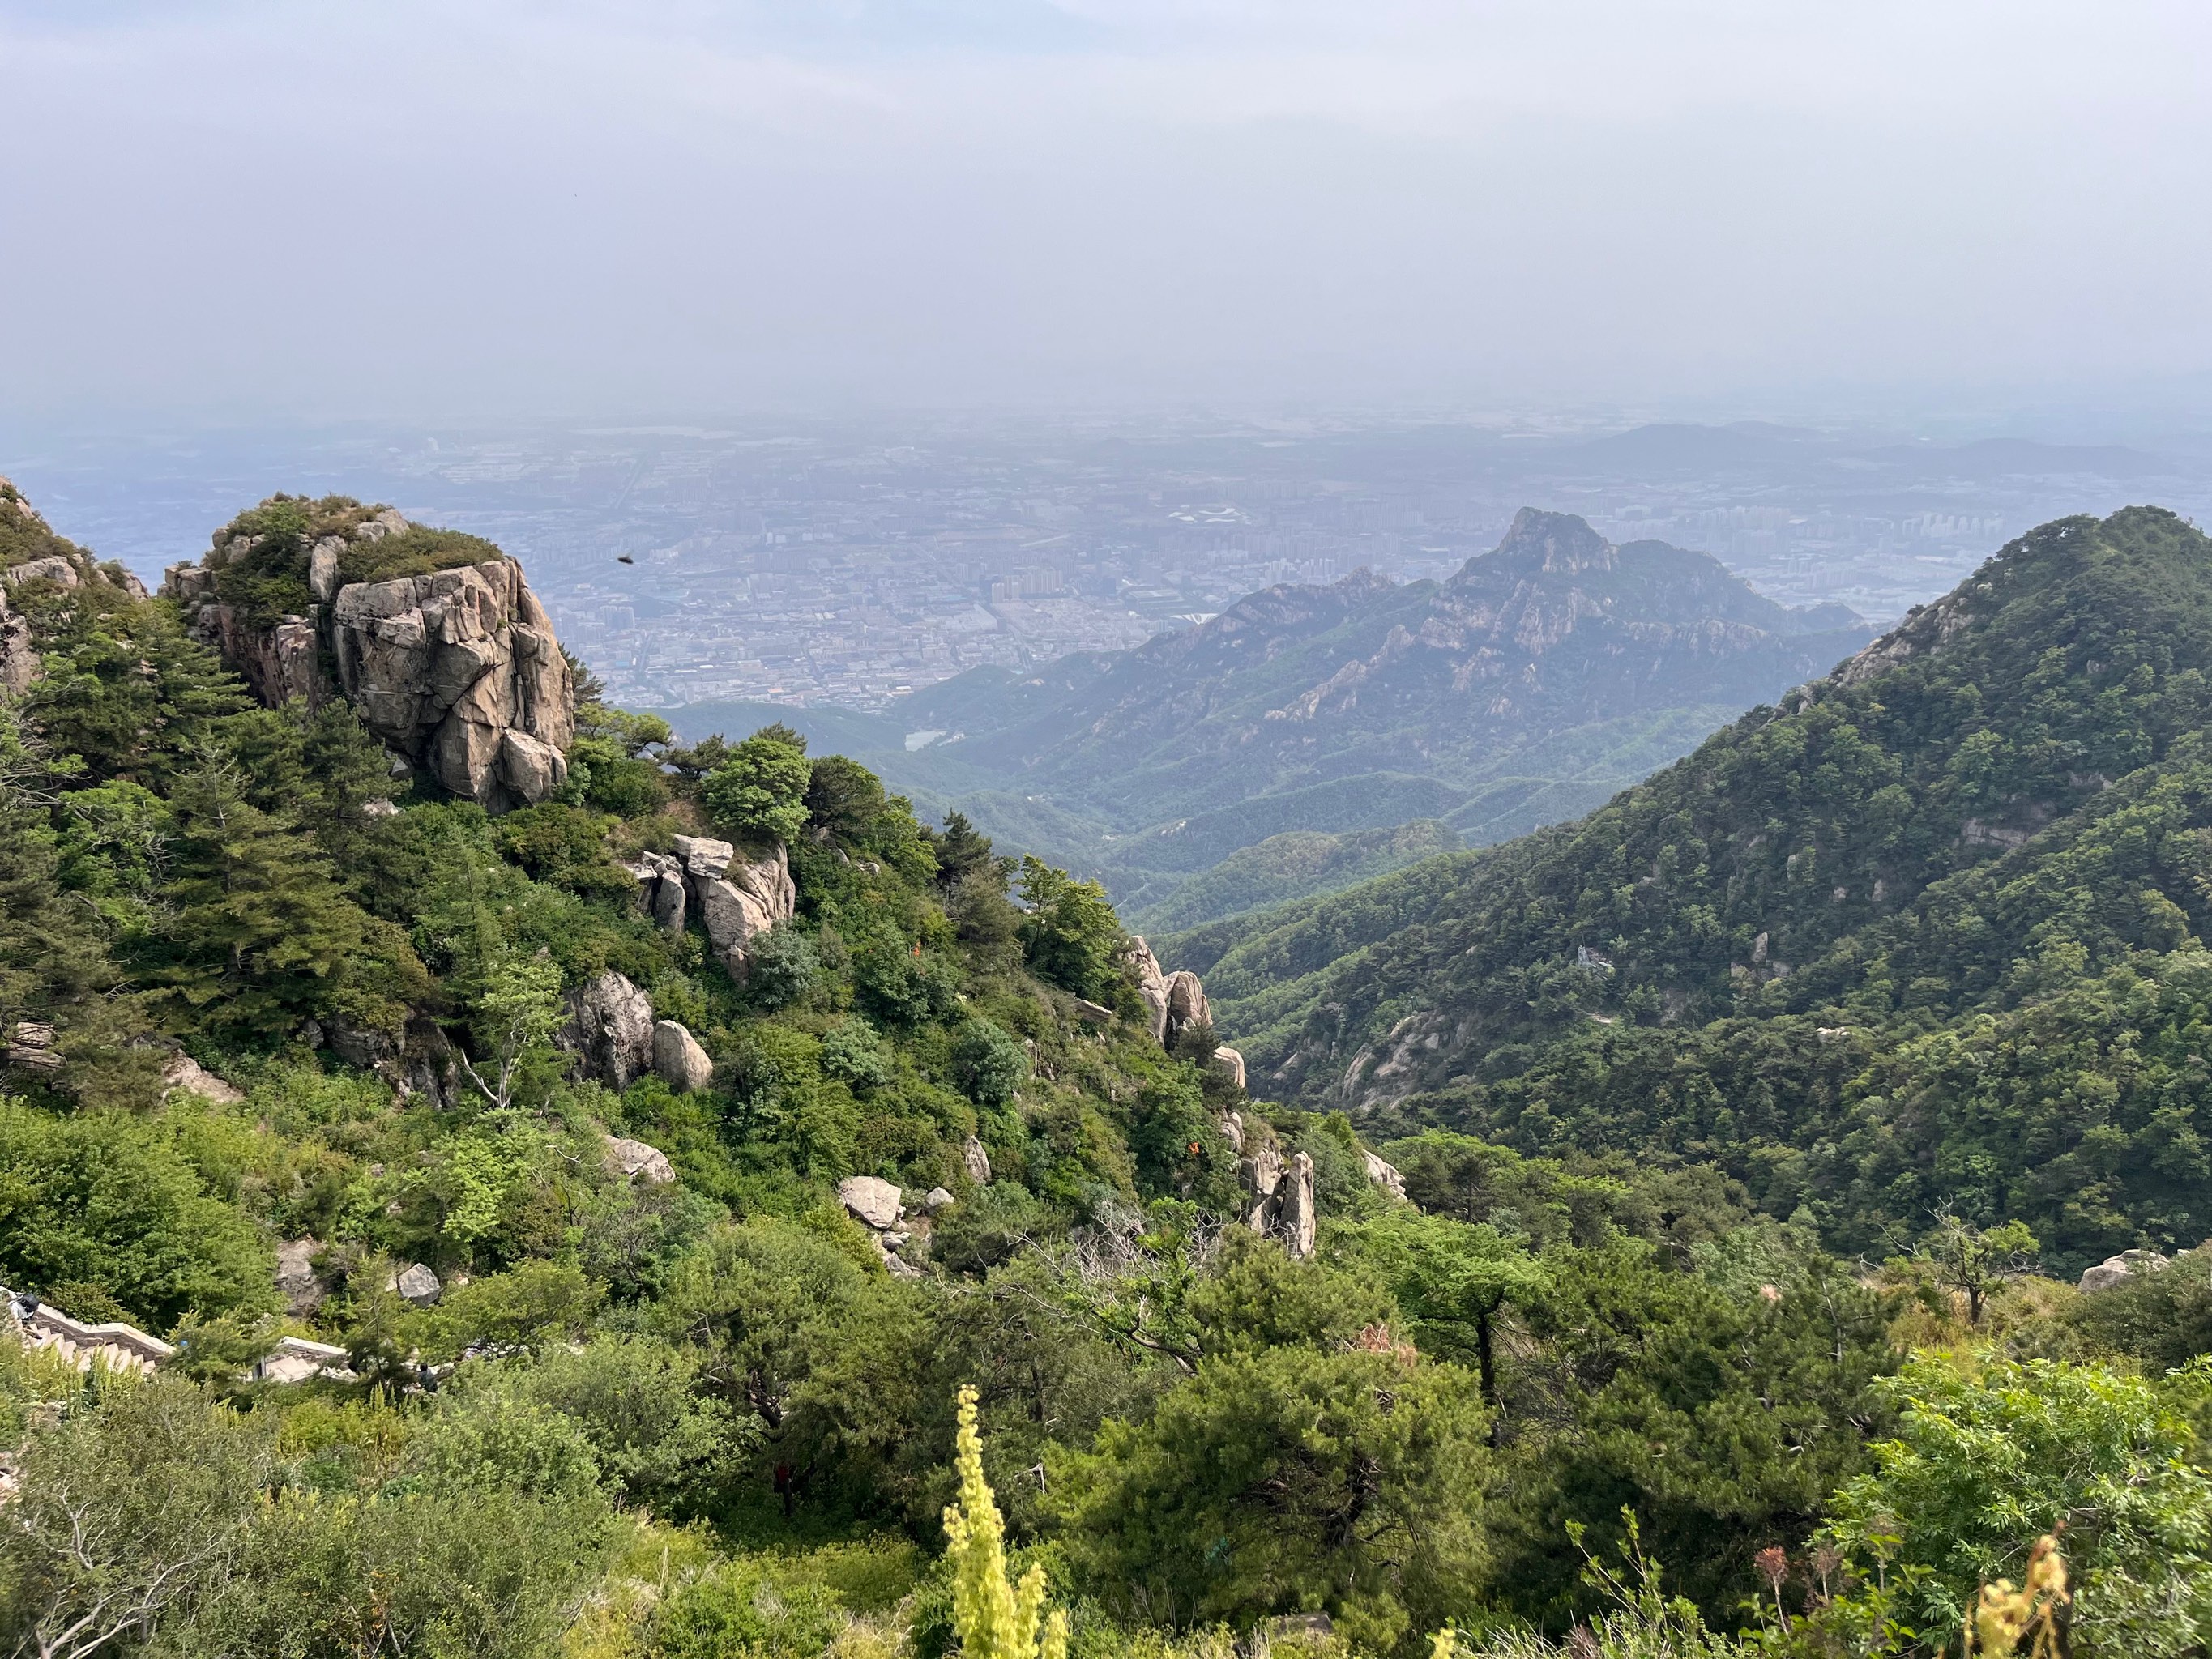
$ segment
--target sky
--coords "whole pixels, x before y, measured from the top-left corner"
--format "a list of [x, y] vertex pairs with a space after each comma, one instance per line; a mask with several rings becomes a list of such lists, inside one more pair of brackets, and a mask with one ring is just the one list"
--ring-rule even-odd
[[0, 418], [648, 416], [742, 409], [1285, 402], [1480, 410], [1601, 401], [1784, 410], [1869, 400], [2199, 399], [2212, 387], [2212, 7], [2187, 0], [0, 0]]

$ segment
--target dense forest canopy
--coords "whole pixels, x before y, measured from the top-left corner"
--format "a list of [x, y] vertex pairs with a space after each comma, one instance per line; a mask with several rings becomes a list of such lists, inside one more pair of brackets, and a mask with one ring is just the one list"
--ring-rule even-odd
[[[572, 672], [574, 735], [544, 799], [495, 813], [390, 753], [325, 672], [268, 707], [179, 610], [56, 536], [11, 488], [0, 490], [0, 640], [18, 670], [0, 707], [0, 1273], [20, 1341], [0, 1340], [0, 1629], [24, 1654], [691, 1656], [1339, 1653], [1940, 1652], [1988, 1579], [2053, 1582], [2036, 1540], [2062, 1525], [2075, 1652], [2195, 1654], [2212, 1610], [2212, 1479], [2200, 1467], [2212, 1251], [2113, 1264], [2093, 1295], [2066, 1283], [2081, 1261], [2212, 1228], [2197, 1125], [2212, 960], [2197, 942], [2207, 776], [2194, 726], [2212, 623], [2196, 532], [2148, 511], [2039, 531], [1838, 679], [1755, 716], [1586, 823], [1486, 854], [1438, 859], [1230, 942], [1194, 936], [1157, 963], [1093, 884], [1001, 853], [963, 817], [927, 823], [866, 768], [777, 727], [686, 744]], [[319, 592], [482, 564], [496, 551], [343, 500], [274, 498], [228, 526], [209, 569], [237, 628], [320, 627]], [[76, 1364], [40, 1333], [128, 1322], [166, 1351], [152, 1374]], [[1386, 1098], [1322, 1085], [1370, 1036], [1431, 1028]]]

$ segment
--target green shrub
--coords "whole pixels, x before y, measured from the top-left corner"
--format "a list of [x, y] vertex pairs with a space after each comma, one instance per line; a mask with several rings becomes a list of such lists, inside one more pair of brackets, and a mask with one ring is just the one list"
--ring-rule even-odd
[[731, 748], [725, 760], [701, 781], [700, 796], [719, 829], [734, 839], [753, 842], [796, 842], [807, 824], [805, 796], [811, 780], [811, 770], [802, 749], [764, 732], [749, 738]]
[[952, 1067], [955, 1082], [977, 1105], [994, 1110], [1010, 1105], [1030, 1079], [1031, 1067], [1028, 1054], [1014, 1037], [989, 1020], [974, 1018], [961, 1026], [952, 1045]]

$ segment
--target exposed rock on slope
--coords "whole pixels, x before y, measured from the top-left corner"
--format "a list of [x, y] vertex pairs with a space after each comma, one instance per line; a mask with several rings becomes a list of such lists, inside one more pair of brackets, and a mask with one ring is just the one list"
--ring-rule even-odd
[[549, 618], [512, 560], [339, 588], [333, 601], [331, 635], [339, 684], [372, 730], [396, 752], [433, 771], [445, 788], [492, 807], [545, 799], [567, 781], [566, 746], [573, 740], [573, 682]]
[[567, 781], [566, 750], [573, 738], [574, 679], [547, 615], [515, 562], [483, 542], [414, 526], [392, 508], [370, 509], [335, 499], [313, 504], [277, 497], [223, 530], [204, 561], [171, 567], [162, 591], [179, 604], [195, 635], [216, 647], [265, 704], [344, 695], [386, 746], [453, 793], [498, 811], [547, 799]]
[[697, 914], [716, 954], [734, 979], [744, 981], [756, 941], [795, 914], [796, 893], [783, 848], [751, 860], [740, 859], [733, 843], [709, 837], [679, 836], [673, 838], [674, 855], [647, 853], [629, 867], [639, 883], [641, 902], [665, 931], [680, 933], [689, 915]]
[[619, 1091], [653, 1067], [655, 1023], [651, 1003], [644, 992], [621, 974], [608, 969], [592, 981], [568, 992], [563, 1001], [568, 1019], [556, 1038], [559, 1047], [580, 1059], [585, 1073]]

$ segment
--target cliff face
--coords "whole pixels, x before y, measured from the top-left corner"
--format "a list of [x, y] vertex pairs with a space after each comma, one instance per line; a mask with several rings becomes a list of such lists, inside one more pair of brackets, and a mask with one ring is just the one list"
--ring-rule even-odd
[[341, 588], [335, 592], [330, 629], [339, 685], [373, 731], [397, 752], [432, 771], [447, 789], [495, 809], [544, 799], [567, 781], [566, 749], [573, 738], [573, 680], [548, 617], [514, 561], [502, 561]]
[[393, 753], [452, 792], [497, 811], [544, 799], [564, 784], [573, 728], [574, 681], [548, 617], [516, 563], [487, 544], [411, 525], [393, 509], [275, 500], [221, 532], [205, 560], [170, 568], [163, 592], [179, 604], [194, 634], [216, 648], [267, 705], [343, 695]]

